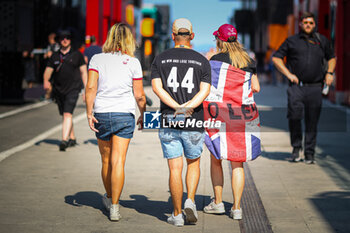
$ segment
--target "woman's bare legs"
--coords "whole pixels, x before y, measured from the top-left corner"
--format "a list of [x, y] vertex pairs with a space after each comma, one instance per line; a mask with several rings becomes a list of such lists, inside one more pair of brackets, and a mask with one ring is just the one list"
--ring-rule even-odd
[[211, 177], [213, 188], [215, 199], [215, 203], [218, 204], [222, 202], [222, 194], [224, 181], [223, 174], [222, 165], [222, 161], [215, 158], [214, 155], [211, 154]]
[[111, 139], [112, 141], [112, 146], [110, 163], [111, 169], [111, 175], [112, 197], [112, 204], [117, 204], [119, 201], [120, 196], [124, 185], [124, 179], [125, 177], [124, 168], [126, 157], [127, 150], [131, 139], [122, 138], [115, 135], [113, 135]]
[[234, 201], [233, 208], [231, 209], [240, 209], [240, 204], [243, 191], [245, 183], [245, 178], [244, 174], [243, 163], [241, 162], [235, 162], [231, 161], [232, 175], [232, 189]]
[[98, 143], [100, 154], [101, 154], [102, 164], [101, 174], [103, 182], [107, 195], [107, 197], [111, 197], [112, 193], [111, 186], [111, 171], [110, 160], [111, 156], [112, 140], [106, 141], [98, 139]]

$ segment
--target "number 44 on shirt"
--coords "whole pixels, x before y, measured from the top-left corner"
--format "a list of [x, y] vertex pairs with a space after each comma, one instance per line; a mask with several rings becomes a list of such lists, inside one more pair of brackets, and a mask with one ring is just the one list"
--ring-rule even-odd
[[[187, 88], [187, 91], [189, 94], [192, 93], [192, 89], [194, 88], [193, 79], [193, 67], [190, 67], [187, 71], [185, 76], [181, 83], [181, 88]], [[172, 68], [169, 75], [167, 79], [167, 86], [173, 88], [173, 92], [177, 92], [177, 90], [180, 85], [177, 80], [177, 67], [172, 67]]]

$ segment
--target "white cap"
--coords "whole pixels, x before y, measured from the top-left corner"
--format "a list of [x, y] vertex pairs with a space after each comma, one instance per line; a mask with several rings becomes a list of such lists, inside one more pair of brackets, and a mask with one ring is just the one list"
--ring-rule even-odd
[[176, 19], [173, 24], [172, 31], [173, 33], [178, 34], [178, 31], [181, 29], [186, 29], [190, 32], [188, 33], [192, 33], [192, 25], [190, 21], [188, 19], [184, 18], [178, 18], [180, 19]]

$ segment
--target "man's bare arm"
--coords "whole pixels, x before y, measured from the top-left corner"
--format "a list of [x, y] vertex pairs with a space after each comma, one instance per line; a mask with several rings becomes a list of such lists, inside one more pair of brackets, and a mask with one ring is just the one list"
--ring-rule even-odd
[[201, 82], [200, 85], [200, 90], [191, 100], [186, 103], [183, 107], [191, 109], [193, 109], [199, 106], [205, 99], [208, 95], [209, 95], [210, 91], [211, 84], [205, 82]]
[[152, 79], [152, 88], [154, 92], [160, 99], [163, 103], [172, 108], [175, 110], [181, 106], [169, 95], [169, 93], [164, 90], [162, 82], [160, 78], [154, 78], [156, 79]]
[[46, 68], [43, 75], [44, 83], [44, 89], [47, 90], [51, 88], [51, 83], [49, 81], [52, 74], [54, 70], [52, 67], [46, 67]]
[[87, 83], [87, 67], [84, 63], [84, 65], [82, 65], [79, 67], [81, 76], [84, 86], [85, 87]]
[[[328, 68], [327, 72], [333, 73], [334, 73], [335, 68], [336, 64], [336, 58], [333, 58], [328, 61]], [[325, 79], [325, 81], [326, 85], [330, 86], [332, 83], [334, 79], [334, 75], [332, 75], [328, 73], [327, 73]]]

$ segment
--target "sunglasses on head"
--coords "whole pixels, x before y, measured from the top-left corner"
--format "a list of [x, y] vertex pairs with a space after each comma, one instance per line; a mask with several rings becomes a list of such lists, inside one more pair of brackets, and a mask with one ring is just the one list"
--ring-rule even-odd
[[314, 24], [314, 22], [306, 21], [302, 23], [305, 25], [309, 24], [312, 25]]

